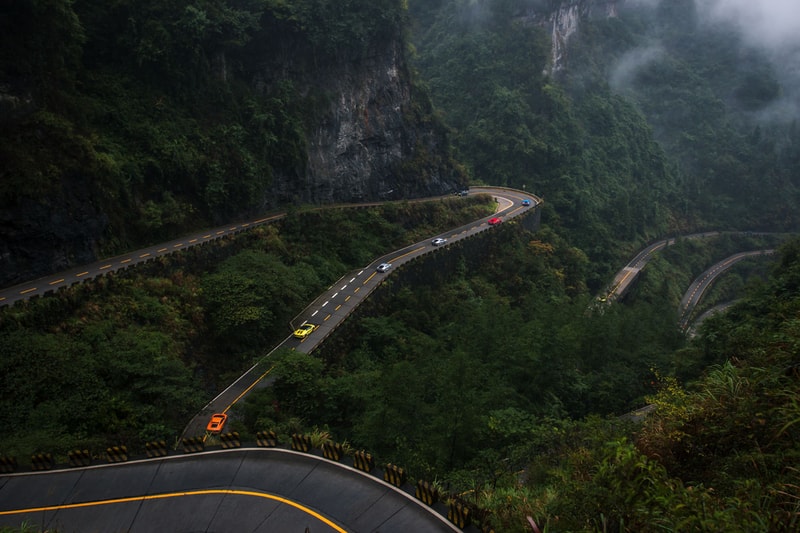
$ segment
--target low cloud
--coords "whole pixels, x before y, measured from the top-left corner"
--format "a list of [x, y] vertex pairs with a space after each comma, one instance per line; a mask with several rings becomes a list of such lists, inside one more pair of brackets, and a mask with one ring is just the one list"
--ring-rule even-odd
[[797, 0], [698, 0], [699, 11], [706, 21], [715, 24], [727, 24], [737, 29], [747, 44], [763, 51], [772, 62], [776, 75], [783, 88], [783, 97], [758, 113], [760, 119], [770, 121], [786, 121], [798, 116], [798, 106], [800, 102], [800, 16], [800, 5]]
[[738, 28], [750, 44], [774, 51], [800, 46], [800, 5], [797, 0], [698, 0], [701, 12], [714, 22], [722, 22], [731, 24]]
[[651, 63], [658, 60], [663, 56], [664, 52], [663, 48], [659, 45], [652, 45], [647, 47], [634, 49], [625, 53], [612, 68], [609, 81], [611, 88], [617, 91], [624, 91], [626, 87], [629, 87], [633, 81], [637, 71]]

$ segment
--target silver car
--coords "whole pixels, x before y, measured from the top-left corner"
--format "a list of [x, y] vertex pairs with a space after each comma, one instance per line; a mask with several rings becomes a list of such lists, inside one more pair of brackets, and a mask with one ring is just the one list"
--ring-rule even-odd
[[447, 241], [447, 239], [443, 238], [436, 238], [432, 240], [431, 243], [434, 246], [439, 246], [445, 244]]
[[375, 269], [379, 272], [385, 272], [389, 270], [393, 264], [389, 263], [382, 263]]

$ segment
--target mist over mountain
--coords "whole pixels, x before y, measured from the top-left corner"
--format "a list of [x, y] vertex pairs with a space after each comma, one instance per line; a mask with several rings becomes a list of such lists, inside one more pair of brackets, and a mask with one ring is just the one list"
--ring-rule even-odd
[[[750, 118], [768, 123], [772, 122], [789, 123], [797, 118], [800, 113], [800, 7], [790, 0], [768, 0], [756, 2], [745, 0], [699, 0], [695, 2], [676, 2], [666, 3], [659, 0], [627, 0], [628, 8], [651, 9], [651, 15], [657, 18], [666, 11], [683, 11], [686, 19], [691, 20], [693, 33], [723, 34], [730, 32], [738, 36], [732, 44], [741, 57], [738, 67], [746, 72], [753, 66], [749, 58], [759, 55], [771, 65], [771, 72], [757, 72], [749, 71], [751, 91], [758, 85], [766, 89], [771, 83], [774, 87], [771, 100], [756, 111], [745, 106], [742, 110], [753, 112]], [[613, 70], [610, 80], [612, 86], [619, 88], [626, 85], [637, 68], [653, 60], [657, 53], [663, 52], [663, 46], [658, 37], [651, 34], [652, 42], [626, 53]], [[670, 4], [674, 7], [670, 9], [663, 7]]]

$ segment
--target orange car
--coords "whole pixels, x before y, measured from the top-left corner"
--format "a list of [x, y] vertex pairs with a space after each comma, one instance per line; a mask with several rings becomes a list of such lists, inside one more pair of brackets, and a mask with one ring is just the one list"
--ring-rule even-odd
[[207, 431], [213, 433], [220, 433], [222, 430], [227, 420], [228, 415], [223, 413], [217, 413], [213, 414], [206, 428]]

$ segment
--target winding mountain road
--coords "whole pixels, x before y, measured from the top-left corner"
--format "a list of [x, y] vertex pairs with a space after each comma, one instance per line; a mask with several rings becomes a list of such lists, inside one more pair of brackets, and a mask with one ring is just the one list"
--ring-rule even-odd
[[692, 283], [682, 298], [679, 309], [679, 327], [685, 332], [689, 327], [691, 317], [694, 310], [706, 291], [716, 279], [720, 275], [740, 261], [750, 257], [758, 256], [771, 255], [776, 251], [772, 249], [760, 250], [737, 253], [713, 265], [704, 272], [696, 279]]
[[[0, 476], [0, 525], [18, 526], [22, 523], [33, 523], [63, 531], [147, 531], [168, 530], [207, 531], [375, 531], [404, 533], [408, 531], [461, 531], [443, 513], [389, 483], [351, 467], [318, 456], [277, 449], [242, 449], [31, 473], [11, 473]], [[435, 249], [429, 239], [389, 253], [363, 268], [347, 274], [316, 299], [294, 321], [295, 325], [311, 320], [320, 327], [302, 341], [289, 335], [277, 348], [287, 347], [307, 354], [320, 344], [394, 269]], [[282, 218], [283, 212], [242, 223], [209, 230], [0, 291], [0, 302], [6, 305], [35, 296], [45, 296], [55, 290], [193, 246]], [[470, 191], [493, 195], [498, 204], [495, 214], [433, 237], [447, 238], [447, 245], [491, 228], [487, 221], [495, 216], [507, 220], [537, 207], [542, 200], [524, 192], [504, 188], [482, 187]], [[254, 365], [191, 420], [183, 435], [196, 436], [203, 434], [209, 413], [226, 411], [265, 381], [269, 371], [268, 355], [260, 364]], [[376, 272], [377, 263], [390, 262], [394, 267], [385, 273]]]

